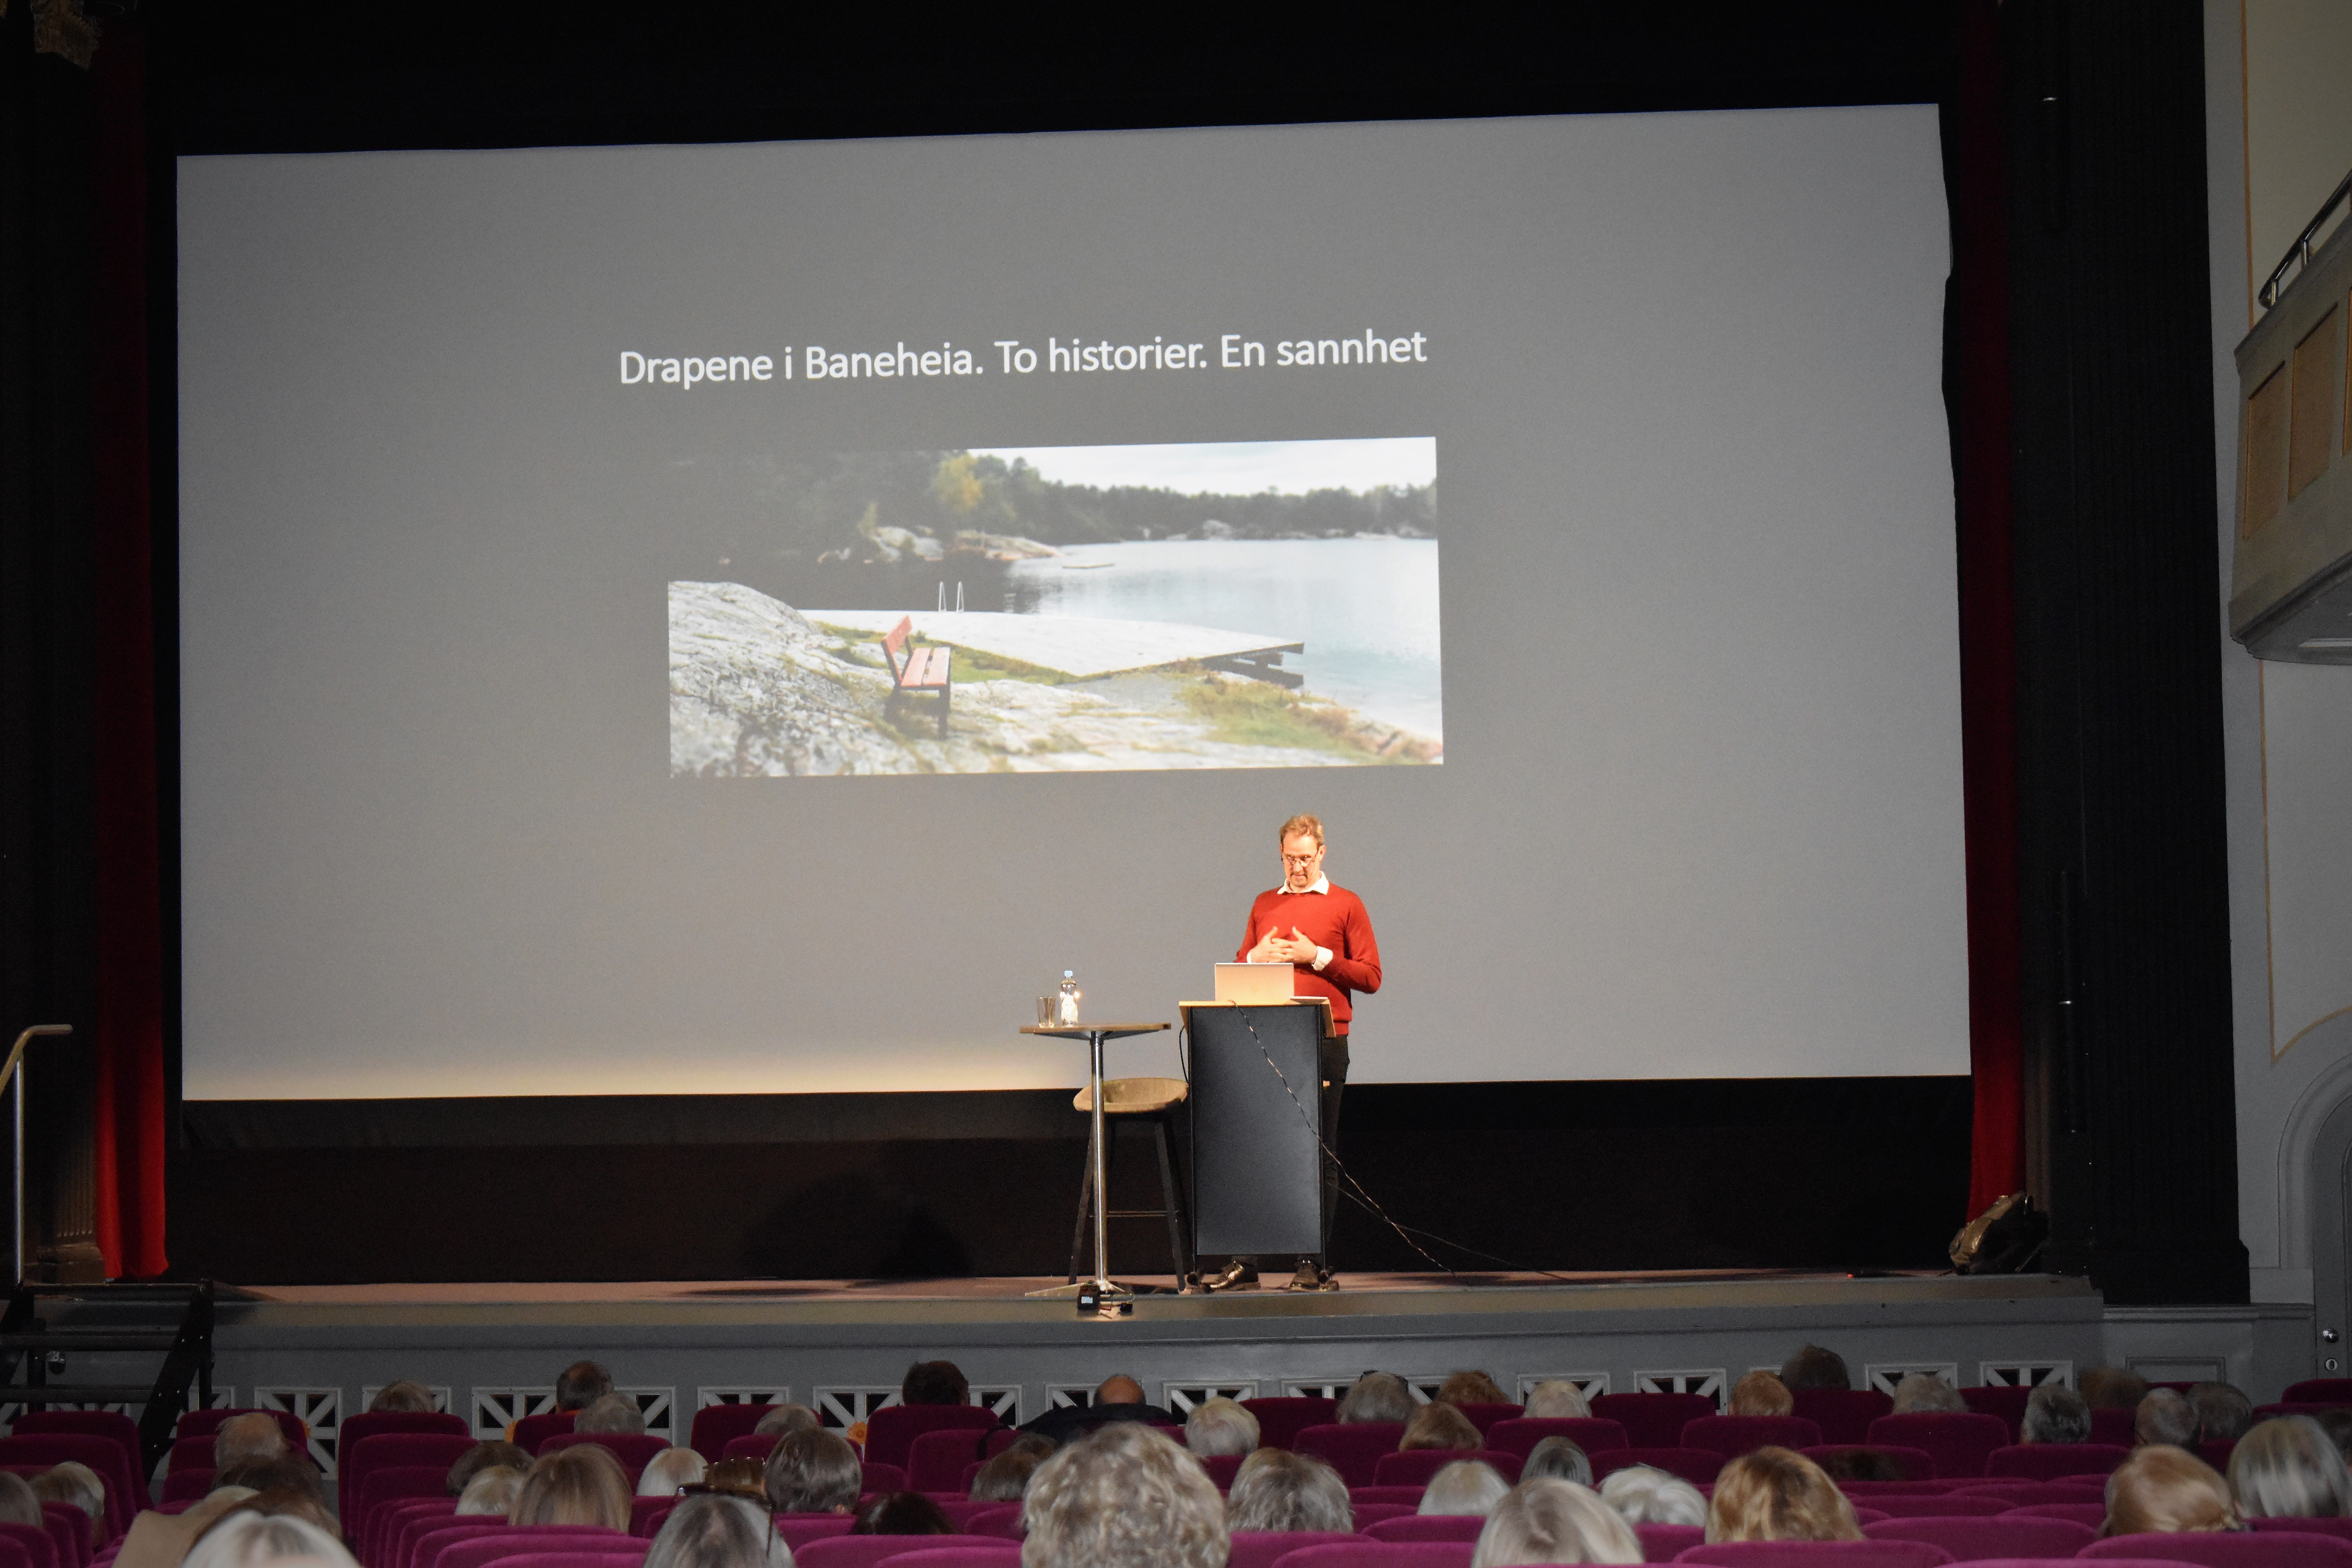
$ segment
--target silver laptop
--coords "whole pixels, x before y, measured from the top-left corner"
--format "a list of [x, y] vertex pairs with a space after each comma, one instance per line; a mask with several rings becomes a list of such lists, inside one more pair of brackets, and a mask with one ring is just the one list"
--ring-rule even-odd
[[1294, 998], [1294, 965], [1287, 962], [1276, 963], [1220, 963], [1214, 965], [1214, 1000], [1221, 1003], [1238, 1003], [1262, 1005], [1287, 1003]]

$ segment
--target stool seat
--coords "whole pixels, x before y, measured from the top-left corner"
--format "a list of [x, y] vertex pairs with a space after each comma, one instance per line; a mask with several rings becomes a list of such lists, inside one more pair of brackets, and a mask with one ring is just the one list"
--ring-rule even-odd
[[[1188, 1098], [1189, 1087], [1183, 1079], [1145, 1077], [1105, 1080], [1105, 1116], [1153, 1114], [1166, 1110]], [[1090, 1085], [1077, 1090], [1073, 1102], [1077, 1112], [1092, 1113], [1092, 1090]]]

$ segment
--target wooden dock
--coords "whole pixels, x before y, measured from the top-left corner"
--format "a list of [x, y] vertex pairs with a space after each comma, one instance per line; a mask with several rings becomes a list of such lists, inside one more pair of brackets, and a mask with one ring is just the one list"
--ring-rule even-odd
[[926, 640], [1019, 662], [1075, 678], [1089, 678], [1198, 662], [1296, 689], [1304, 679], [1279, 667], [1284, 653], [1304, 653], [1303, 642], [1178, 623], [993, 612], [950, 612], [806, 609], [801, 612], [809, 621], [880, 638], [904, 616], [912, 618], [915, 635]]

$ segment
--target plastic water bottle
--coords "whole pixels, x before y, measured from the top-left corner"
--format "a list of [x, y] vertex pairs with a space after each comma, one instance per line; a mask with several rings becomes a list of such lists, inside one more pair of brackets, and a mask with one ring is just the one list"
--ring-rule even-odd
[[1073, 971], [1066, 970], [1058, 990], [1058, 1022], [1062, 1027], [1076, 1026], [1079, 1022], [1080, 992]]

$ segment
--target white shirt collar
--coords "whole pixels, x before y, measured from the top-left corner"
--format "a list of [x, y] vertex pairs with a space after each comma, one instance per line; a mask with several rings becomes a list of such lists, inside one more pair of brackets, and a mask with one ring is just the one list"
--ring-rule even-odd
[[[1293, 896], [1303, 896], [1318, 893], [1328, 894], [1330, 889], [1328, 875], [1318, 876], [1316, 882]], [[1286, 883], [1273, 890], [1277, 893], [1289, 894]]]

